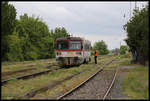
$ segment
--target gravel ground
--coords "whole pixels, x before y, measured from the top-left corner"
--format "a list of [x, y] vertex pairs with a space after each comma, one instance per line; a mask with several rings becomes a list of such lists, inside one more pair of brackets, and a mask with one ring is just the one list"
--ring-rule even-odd
[[112, 79], [115, 72], [111, 70], [108, 71], [107, 69], [105, 72], [105, 70], [101, 72], [97, 75], [91, 80], [80, 88], [71, 94], [63, 98], [64, 99], [102, 99], [102, 96], [103, 98], [105, 91], [106, 93], [106, 90]]

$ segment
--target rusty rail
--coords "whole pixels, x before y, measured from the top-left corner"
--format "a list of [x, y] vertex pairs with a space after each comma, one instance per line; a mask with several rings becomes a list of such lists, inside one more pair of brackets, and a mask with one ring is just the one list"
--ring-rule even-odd
[[106, 92], [103, 97], [103, 100], [105, 100], [113, 85], [115, 81], [118, 70], [118, 68], [117, 68], [112, 81]]
[[27, 75], [19, 76], [15, 78], [11, 78], [6, 80], [3, 80], [1, 81], [2, 87], [5, 83], [6, 85], [8, 81], [16, 79], [18, 80], [21, 79], [27, 79], [37, 76], [44, 74], [46, 74], [55, 70], [61, 69], [62, 68], [58, 68], [54, 69], [51, 69], [43, 71], [36, 73], [29, 74]]

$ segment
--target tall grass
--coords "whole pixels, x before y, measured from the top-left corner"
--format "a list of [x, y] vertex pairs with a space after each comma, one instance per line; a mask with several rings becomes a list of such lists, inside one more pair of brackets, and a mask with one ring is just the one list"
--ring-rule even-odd
[[144, 66], [146, 67], [140, 65], [139, 67], [139, 65], [135, 68], [130, 69], [125, 78], [125, 79], [122, 84], [122, 87], [124, 91], [124, 93], [130, 95], [130, 98], [133, 99], [148, 99], [149, 97], [148, 82], [148, 66]]

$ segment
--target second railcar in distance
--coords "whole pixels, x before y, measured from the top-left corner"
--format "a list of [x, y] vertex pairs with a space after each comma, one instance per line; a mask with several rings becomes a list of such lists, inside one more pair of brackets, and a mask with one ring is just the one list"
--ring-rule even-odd
[[88, 40], [83, 39], [85, 38], [77, 37], [72, 37], [68, 36], [68, 37], [61, 38], [57, 38], [56, 41], [56, 60], [57, 64], [61, 65], [59, 66], [64, 66], [79, 65], [83, 63], [89, 63], [87, 62], [91, 61], [91, 42]]

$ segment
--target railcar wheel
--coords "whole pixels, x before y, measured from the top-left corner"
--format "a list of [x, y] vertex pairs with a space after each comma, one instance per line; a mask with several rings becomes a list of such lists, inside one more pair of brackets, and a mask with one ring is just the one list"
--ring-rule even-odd
[[83, 64], [87, 63], [86, 62], [86, 59], [85, 58]]
[[91, 60], [91, 58], [89, 58], [89, 63]]

